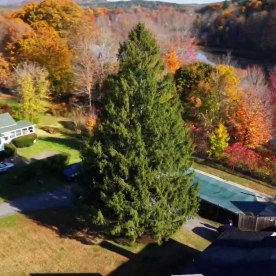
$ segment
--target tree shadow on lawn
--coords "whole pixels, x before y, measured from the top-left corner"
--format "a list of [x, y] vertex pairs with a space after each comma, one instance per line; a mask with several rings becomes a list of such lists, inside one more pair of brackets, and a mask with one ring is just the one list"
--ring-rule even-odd
[[196, 234], [207, 240], [211, 242], [215, 240], [218, 236], [218, 232], [216, 230], [205, 227], [195, 227], [192, 231]]
[[91, 224], [87, 223], [92, 219], [86, 217], [82, 214], [72, 207], [73, 208], [48, 209], [48, 210], [33, 212], [25, 215], [30, 218], [38, 224], [53, 230], [62, 238], [67, 238], [76, 240], [86, 245], [91, 245], [98, 244], [98, 240], [102, 237], [98, 234], [97, 227], [93, 227], [92, 230]]
[[189, 247], [172, 239], [159, 246], [159, 245], [151, 243], [146, 245], [140, 252], [136, 253], [131, 252], [128, 248], [118, 244], [118, 239], [114, 243], [103, 239], [104, 237], [99, 234], [99, 229], [86, 222], [91, 222], [91, 218], [83, 216], [83, 213], [73, 208], [61, 208], [63, 209], [49, 210], [28, 214], [29, 219], [30, 218], [40, 225], [50, 228], [57, 233], [60, 237], [74, 239], [86, 245], [98, 245], [105, 249], [125, 257], [129, 259], [127, 262], [121, 265], [109, 274], [109, 276], [132, 275], [132, 276], [149, 275], [156, 275], [160, 276], [171, 275], [174, 273], [180, 272], [187, 262], [192, 261], [199, 252], [199, 251]]
[[56, 137], [40, 137], [39, 140], [45, 141], [51, 143], [53, 143], [65, 146], [69, 148], [76, 149], [74, 150], [78, 150], [80, 149], [81, 141], [75, 137], [74, 136], [72, 137], [66, 137], [62, 138]]
[[117, 246], [107, 241], [103, 241], [100, 245], [104, 248], [126, 257], [129, 259], [128, 261], [117, 268], [108, 275], [110, 276], [127, 276], [131, 275], [136, 276], [144, 275], [143, 276], [151, 275], [166, 276], [174, 274], [180, 274], [182, 269], [187, 263], [192, 261], [200, 252], [190, 247], [172, 239], [170, 239], [162, 245], [153, 244], [149, 244], [144, 247], [140, 252], [136, 254], [128, 251]]

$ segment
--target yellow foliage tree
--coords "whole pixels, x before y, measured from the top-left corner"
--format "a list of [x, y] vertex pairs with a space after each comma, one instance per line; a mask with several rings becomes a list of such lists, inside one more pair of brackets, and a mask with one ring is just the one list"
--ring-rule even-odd
[[219, 123], [218, 128], [214, 131], [216, 132], [209, 137], [209, 138], [211, 146], [208, 152], [210, 156], [214, 156], [217, 158], [219, 158], [225, 147], [226, 148], [228, 146], [228, 142], [230, 138], [227, 130], [223, 123]]
[[236, 75], [234, 67], [227, 65], [217, 65], [216, 68], [219, 73], [220, 81], [226, 97], [230, 99], [231, 101], [235, 101], [239, 100], [240, 94], [238, 86], [239, 86], [240, 82], [240, 80], [238, 76]]
[[34, 122], [39, 122], [39, 114], [46, 112], [48, 106], [49, 92], [49, 88], [48, 73], [46, 69], [34, 63], [26, 63], [19, 64], [15, 69], [16, 81], [17, 86], [20, 105], [20, 109], [23, 118], [30, 120]]

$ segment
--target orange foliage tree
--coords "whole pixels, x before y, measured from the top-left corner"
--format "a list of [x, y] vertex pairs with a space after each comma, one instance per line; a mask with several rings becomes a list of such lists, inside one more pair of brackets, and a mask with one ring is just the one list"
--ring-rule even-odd
[[52, 87], [55, 92], [59, 94], [63, 92], [70, 91], [72, 83], [71, 65], [72, 55], [65, 41], [61, 39], [57, 31], [56, 31], [44, 21], [34, 23], [32, 26], [35, 33], [18, 41], [11, 52], [11, 56], [16, 64], [21, 62], [28, 61], [36, 62], [47, 69], [49, 73], [49, 79], [51, 82]]
[[272, 120], [270, 114], [264, 101], [258, 97], [251, 91], [246, 91], [241, 98], [238, 103], [234, 117], [229, 120], [233, 127], [234, 131], [234, 135], [237, 141], [251, 148], [255, 148], [259, 146], [268, 142], [271, 138], [272, 124]]
[[176, 52], [174, 48], [170, 48], [165, 55], [165, 62], [167, 69], [170, 73], [175, 73], [176, 70], [180, 68], [181, 65], [179, 60], [176, 54]]
[[67, 33], [69, 29], [80, 21], [82, 14], [82, 10], [77, 4], [70, 0], [58, 0], [60, 1], [52, 0], [45, 0], [38, 4], [36, 3], [30, 3], [26, 5], [21, 9], [13, 13], [11, 17], [17, 18], [21, 18], [22, 20], [30, 25], [39, 21], [45, 21], [52, 27], [57, 31], [63, 35]]
[[4, 58], [2, 54], [0, 52], [0, 85], [4, 84], [6, 81], [8, 77], [10, 72], [9, 68], [9, 64]]

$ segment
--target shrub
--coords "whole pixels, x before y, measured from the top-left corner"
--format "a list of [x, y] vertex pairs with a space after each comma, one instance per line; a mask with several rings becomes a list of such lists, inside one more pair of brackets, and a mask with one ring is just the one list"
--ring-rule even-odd
[[68, 163], [70, 156], [70, 154], [62, 152], [62, 153], [54, 155], [43, 160], [44, 161], [44, 165], [47, 170], [52, 171], [58, 171], [63, 169]]
[[13, 139], [12, 142], [17, 148], [22, 148], [31, 146], [37, 138], [37, 134], [33, 133], [34, 134], [27, 135]]
[[26, 180], [30, 181], [31, 180], [38, 176], [41, 176], [43, 173], [44, 169], [42, 160], [38, 160], [26, 165], [21, 167], [17, 167], [16, 169], [16, 173], [14, 174], [12, 179], [11, 184], [15, 185], [19, 185], [20, 184], [25, 183]]
[[16, 153], [17, 150], [14, 144], [10, 143], [11, 144], [5, 144], [5, 150], [7, 157], [13, 157]]
[[56, 173], [62, 170], [68, 162], [70, 156], [66, 153], [62, 153], [40, 160], [36, 160], [25, 166], [16, 168], [16, 174], [14, 174], [13, 178], [11, 183], [15, 185], [21, 184], [25, 180], [30, 180], [43, 175], [51, 173], [51, 174]]
[[3, 152], [2, 150], [0, 153], [0, 160], [3, 159], [13, 157], [16, 153], [16, 147], [12, 144], [5, 144], [5, 148]]
[[263, 149], [258, 152], [254, 150], [248, 148], [239, 143], [236, 143], [224, 149], [224, 160], [221, 159], [221, 162], [223, 162], [229, 167], [236, 170], [241, 171], [241, 172], [254, 177], [260, 180], [266, 181], [273, 185], [276, 185], [276, 156], [272, 153]]
[[257, 168], [259, 164], [261, 161], [261, 156], [253, 150], [249, 149], [240, 143], [236, 143], [226, 148], [225, 147], [224, 151], [226, 159], [227, 165], [233, 168], [233, 169], [238, 168], [246, 169], [252, 171]]

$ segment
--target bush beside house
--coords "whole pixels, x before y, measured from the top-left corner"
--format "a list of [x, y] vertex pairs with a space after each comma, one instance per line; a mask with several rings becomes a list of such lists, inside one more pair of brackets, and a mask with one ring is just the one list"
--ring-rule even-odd
[[13, 139], [12, 142], [17, 148], [21, 148], [28, 147], [32, 145], [33, 145], [33, 144], [37, 138], [37, 134], [33, 133], [34, 134], [27, 135]]
[[4, 160], [2, 159], [13, 157], [15, 155], [17, 150], [16, 149], [15, 145], [11, 143], [9, 144], [5, 144], [5, 148], [4, 151], [0, 151], [0, 160]]

